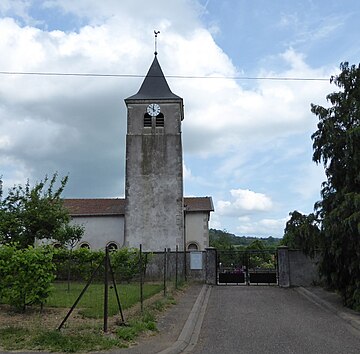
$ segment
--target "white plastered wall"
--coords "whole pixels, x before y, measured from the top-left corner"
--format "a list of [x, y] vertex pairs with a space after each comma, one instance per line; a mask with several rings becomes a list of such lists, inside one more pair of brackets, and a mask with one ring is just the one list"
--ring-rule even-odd
[[77, 247], [78, 247], [85, 242], [89, 244], [91, 249], [96, 250], [100, 249], [104, 249], [106, 245], [113, 242], [117, 244], [120, 249], [124, 243], [124, 216], [80, 216], [78, 217], [73, 217], [71, 221], [72, 224], [76, 224], [84, 226], [85, 230], [84, 236], [79, 243]]
[[189, 244], [193, 243], [198, 244], [199, 250], [203, 250], [209, 246], [208, 222], [208, 212], [192, 212], [186, 214], [185, 222], [186, 228], [185, 226], [186, 234], [186, 248]]

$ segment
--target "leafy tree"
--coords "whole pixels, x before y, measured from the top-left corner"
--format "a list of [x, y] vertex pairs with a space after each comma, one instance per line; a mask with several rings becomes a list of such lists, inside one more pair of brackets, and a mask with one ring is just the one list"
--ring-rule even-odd
[[[248, 257], [249, 263], [249, 268], [272, 269], [276, 268], [276, 264], [275, 258], [274, 251], [272, 251], [268, 248], [263, 239], [256, 239], [251, 242], [251, 244], [246, 247], [246, 250], [249, 251]], [[250, 251], [255, 251], [254, 253]], [[259, 251], [258, 253], [255, 252]]]
[[226, 232], [226, 230], [223, 231], [210, 229], [212, 230], [209, 231], [211, 231], [209, 235], [209, 242], [210, 246], [216, 248], [220, 250], [228, 250], [233, 249], [233, 239], [232, 235]]
[[67, 263], [68, 263], [68, 292], [70, 292], [71, 269], [71, 262], [73, 248], [76, 246], [81, 239], [86, 229], [81, 225], [74, 225], [66, 224], [61, 227], [56, 233], [55, 237], [57, 241], [61, 244], [61, 246], [69, 248]]
[[294, 249], [301, 249], [304, 253], [308, 255], [313, 256], [319, 247], [320, 237], [320, 230], [318, 226], [318, 221], [313, 213], [306, 215], [302, 214], [295, 210], [289, 214], [291, 217], [289, 221], [286, 224], [283, 240], [282, 239], [282, 244]]
[[16, 242], [20, 248], [25, 248], [30, 245], [34, 245], [35, 239], [55, 239], [60, 229], [69, 222], [70, 218], [68, 212], [63, 205], [61, 198], [62, 193], [68, 180], [67, 176], [60, 181], [60, 186], [56, 190], [55, 185], [58, 175], [55, 173], [51, 179], [46, 176], [44, 180], [31, 187], [28, 181], [24, 187], [20, 185], [15, 186], [10, 189], [6, 197], [3, 197], [2, 183], [0, 178], [0, 243], [6, 244]]
[[246, 247], [247, 250], [257, 250], [261, 251], [265, 249], [265, 247], [263, 241], [259, 239], [257, 239], [253, 241], [252, 240], [251, 244]]
[[314, 152], [313, 159], [317, 164], [323, 163], [327, 179], [322, 185], [321, 195], [322, 199], [314, 205], [318, 216], [321, 220], [322, 257], [320, 267], [321, 272], [330, 286], [340, 291], [346, 305], [360, 310], [360, 66], [350, 65], [346, 62], [340, 65], [341, 73], [329, 80], [342, 90], [328, 94], [327, 99], [331, 106], [327, 108], [312, 104], [310, 109], [319, 119], [317, 131], [312, 135]]
[[245, 250], [246, 247], [250, 245], [253, 241], [260, 240], [263, 242], [265, 248], [269, 249], [276, 248], [280, 243], [281, 239], [270, 236], [266, 238], [262, 238], [242, 236], [237, 236], [228, 232], [225, 230], [210, 229], [209, 234], [210, 246], [220, 249], [223, 249], [225, 246], [225, 249], [235, 248], [238, 250]]
[[71, 250], [76, 246], [83, 236], [85, 231], [85, 230], [84, 226], [80, 225], [74, 225], [66, 224], [59, 228], [59, 229], [54, 236], [54, 239], [59, 242], [62, 246], [70, 248]]

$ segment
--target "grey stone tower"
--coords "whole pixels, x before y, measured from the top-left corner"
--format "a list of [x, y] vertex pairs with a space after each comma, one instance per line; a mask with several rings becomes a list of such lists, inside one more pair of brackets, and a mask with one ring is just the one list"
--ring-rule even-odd
[[168, 248], [175, 249], [177, 244], [181, 251], [184, 246], [183, 182], [181, 124], [183, 117], [183, 99], [171, 92], [155, 54], [153, 62], [137, 94], [125, 99], [127, 110], [126, 161], [126, 171], [125, 194], [126, 203], [125, 212], [125, 245], [129, 247], [138, 247], [141, 243], [144, 251], [156, 251]]

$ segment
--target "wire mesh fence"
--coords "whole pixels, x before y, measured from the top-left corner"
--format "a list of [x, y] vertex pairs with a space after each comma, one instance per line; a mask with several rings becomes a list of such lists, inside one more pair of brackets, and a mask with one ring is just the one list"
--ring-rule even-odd
[[55, 318], [61, 318], [60, 329], [72, 318], [76, 321], [82, 318], [99, 320], [104, 318], [104, 332], [107, 328], [106, 318], [116, 315], [121, 315], [121, 322], [125, 322], [122, 311], [136, 305], [143, 312], [145, 301], [156, 294], [166, 296], [171, 288], [178, 288], [183, 282], [187, 281], [189, 265], [189, 253], [176, 250], [165, 249], [161, 252], [142, 252], [141, 246], [137, 249], [130, 249], [91, 251], [86, 249], [70, 250], [47, 247], [30, 249], [26, 252], [10, 246], [2, 249], [0, 263], [4, 265], [0, 270], [0, 304], [16, 307], [21, 311], [25, 311], [29, 307], [44, 309], [48, 314], [53, 313]]
[[120, 315], [123, 323], [124, 321], [123, 310], [139, 303], [140, 311], [144, 311], [144, 301], [159, 292], [166, 296], [169, 289], [178, 287], [187, 279], [187, 253], [165, 249], [161, 252], [142, 252], [141, 245], [139, 249], [123, 249], [114, 251], [98, 252], [93, 252], [86, 250], [59, 252], [54, 259], [57, 271], [57, 280], [54, 285], [55, 290], [49, 298], [48, 306], [59, 306], [69, 308], [69, 311], [59, 326], [59, 330], [68, 321], [72, 313], [76, 308], [79, 315], [91, 318], [104, 318], [104, 331], [107, 331], [107, 320], [109, 316]]

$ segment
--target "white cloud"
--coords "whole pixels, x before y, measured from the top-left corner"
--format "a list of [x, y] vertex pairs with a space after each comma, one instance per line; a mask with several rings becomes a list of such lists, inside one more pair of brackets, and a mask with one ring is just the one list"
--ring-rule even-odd
[[6, 15], [4, 16], [15, 15], [21, 17], [25, 19], [29, 19], [28, 11], [30, 4], [28, 0], [2, 0], [0, 3], [0, 15]]
[[[280, 81], [264, 80], [256, 82], [249, 90], [241, 87], [242, 82], [230, 79], [199, 80], [192, 81], [180, 80], [176, 84], [179, 92], [188, 92], [186, 106], [188, 114], [184, 122], [185, 141], [189, 152], [203, 156], [216, 155], [224, 155], [230, 151], [237, 151], [239, 155], [250, 145], [253, 151], [261, 149], [264, 145], [274, 143], [279, 139], [296, 134], [306, 133], [311, 134], [315, 129], [316, 121], [310, 111], [310, 104], [314, 102], [324, 104], [326, 94], [329, 90], [329, 83], [322, 81]], [[302, 54], [289, 49], [277, 57], [291, 68], [275, 74], [264, 69], [258, 72], [260, 77], [274, 77], [325, 78], [330, 76], [330, 69], [312, 69], [308, 67]], [[213, 60], [206, 61], [207, 65], [216, 65], [213, 69], [216, 73], [216, 66], [219, 62], [219, 68], [216, 75], [228, 77], [237, 75], [235, 68], [229, 60], [221, 60], [222, 54], [218, 55], [214, 52], [209, 51], [212, 46], [209, 42], [207, 47], [200, 46], [200, 50]], [[208, 69], [201, 65], [202, 60], [200, 55], [200, 61], [196, 63], [196, 69], [189, 65], [188, 70], [192, 70], [196, 73], [201, 72], [205, 75], [211, 75]], [[207, 145], [202, 143], [207, 136]], [[180, 51], [177, 56], [181, 57]]]
[[269, 197], [262, 193], [257, 193], [253, 191], [241, 189], [234, 189], [230, 191], [231, 197], [232, 197], [230, 201], [226, 200], [227, 201], [219, 200], [216, 204], [216, 210], [220, 215], [235, 216], [242, 216], [259, 212], [269, 211], [273, 207], [273, 203]]
[[277, 237], [282, 237], [284, 233], [284, 229], [289, 218], [282, 218], [280, 219], [272, 219], [250, 220], [244, 220], [240, 219], [238, 225], [236, 229], [238, 235], [254, 236], [259, 237], [266, 237], [270, 236]]
[[214, 213], [216, 214], [212, 214], [212, 215], [209, 222], [209, 227], [212, 228], [216, 229], [221, 230], [223, 229], [223, 225], [221, 219], [218, 214]]
[[[298, 168], [299, 173], [295, 176], [294, 181], [293, 187], [295, 192], [303, 199], [308, 199], [314, 196], [314, 195], [318, 195], [318, 199], [320, 199], [320, 195], [321, 185], [326, 179], [326, 177], [323, 166], [317, 165], [313, 162], [309, 160], [309, 163], [300, 165]], [[318, 200], [312, 200], [315, 202]]]
[[104, 1], [92, 0], [47, 0], [43, 7], [58, 9], [65, 13], [71, 14], [85, 19], [92, 24], [98, 24], [113, 19], [116, 21], [123, 20], [125, 26], [123, 27], [126, 32], [129, 24], [133, 31], [133, 35], [144, 32], [144, 28], [159, 29], [158, 25], [165, 22], [181, 31], [191, 31], [191, 24], [198, 21], [198, 16], [203, 10], [197, 1], [178, 0], [170, 2], [166, 0], [152, 0], [151, 3], [134, 0], [108, 0]]
[[184, 162], [183, 167], [183, 174], [184, 180], [189, 180], [193, 178], [191, 171], [185, 164]]
[[[275, 208], [266, 185], [249, 185], [263, 171], [262, 167], [277, 163], [283, 158], [284, 165], [291, 159], [295, 160], [309, 142], [292, 146], [292, 137], [309, 135], [315, 130], [316, 119], [310, 112], [310, 102], [326, 105], [325, 96], [331, 90], [327, 82], [257, 81], [246, 81], [231, 79], [236, 76], [246, 76], [214, 40], [213, 31], [200, 22], [199, 15], [206, 9], [195, 1], [179, 0], [175, 1], [157, 0], [150, 3], [131, 0], [76, 0], [49, 0], [42, 2], [4, 0], [0, 4], [0, 14], [16, 18], [0, 18], [0, 51], [7, 54], [0, 56], [0, 71], [23, 71], [133, 74], [144, 75], [151, 63], [154, 49], [153, 29], [159, 29], [158, 57], [165, 75], [220, 77], [225, 79], [167, 79], [172, 91], [185, 99], [185, 119], [183, 123], [184, 173], [186, 183], [192, 184], [191, 195], [196, 194], [196, 187], [201, 187], [201, 194], [223, 196], [233, 185], [245, 188], [231, 190], [229, 198], [220, 197], [212, 220], [219, 225], [225, 225], [224, 221], [216, 216], [247, 217], [270, 211]], [[124, 186], [124, 152], [126, 128], [126, 114], [123, 99], [138, 91], [142, 78], [98, 78], [1, 75], [0, 87], [0, 170], [7, 182], [41, 178], [57, 169], [61, 175], [69, 173], [68, 197], [101, 197], [122, 195]], [[338, 71], [335, 67], [309, 67], [305, 54], [290, 48], [273, 56], [281, 69], [275, 72], [269, 70], [265, 59], [262, 70], [254, 66], [253, 72], [263, 77], [328, 77]], [[307, 198], [311, 197], [313, 173], [304, 168], [304, 179], [300, 175], [291, 177], [293, 188]], [[46, 25], [52, 16], [40, 16], [47, 11], [46, 15], [57, 15], [61, 17], [48, 26], [56, 30], [46, 31]], [[254, 219], [242, 220], [243, 225], [258, 227]], [[69, 25], [63, 23], [69, 16], [76, 19]], [[202, 171], [202, 165], [210, 162], [213, 164]], [[290, 24], [283, 18], [283, 25]], [[260, 193], [251, 190], [266, 191]]]

